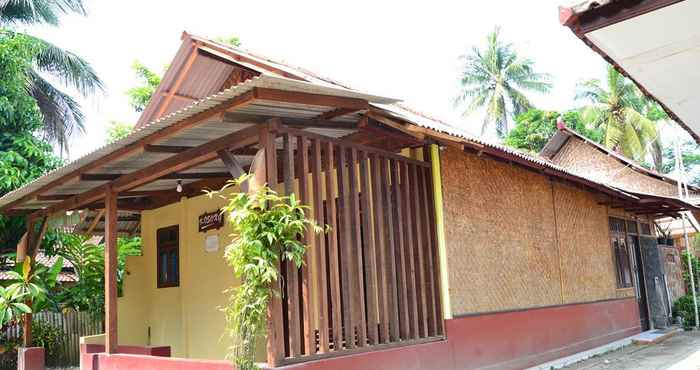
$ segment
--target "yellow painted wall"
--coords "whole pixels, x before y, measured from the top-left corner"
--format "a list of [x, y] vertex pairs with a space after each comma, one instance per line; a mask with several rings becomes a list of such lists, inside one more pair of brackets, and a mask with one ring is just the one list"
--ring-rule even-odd
[[[223, 200], [218, 198], [211, 199], [205, 195], [187, 199], [183, 197], [180, 202], [142, 213], [143, 256], [130, 258], [127, 262], [127, 269], [130, 273], [125, 280], [124, 295], [119, 301], [119, 344], [150, 345], [170, 345], [174, 357], [210, 359], [225, 359], [232, 341], [225, 333], [225, 317], [220, 308], [227, 303], [227, 297], [223, 291], [237, 284], [232, 268], [227, 265], [224, 258], [224, 247], [231, 242], [231, 228], [227, 223], [223, 228], [202, 233], [198, 232], [198, 217], [201, 213], [216, 211], [223, 205]], [[179, 224], [180, 246], [180, 287], [156, 288], [156, 229]], [[212, 234], [219, 234], [219, 251], [207, 252], [204, 247], [205, 237]], [[260, 359], [264, 358], [265, 347], [262, 342], [258, 347]], [[149, 326], [151, 331], [150, 342], [147, 334]]]

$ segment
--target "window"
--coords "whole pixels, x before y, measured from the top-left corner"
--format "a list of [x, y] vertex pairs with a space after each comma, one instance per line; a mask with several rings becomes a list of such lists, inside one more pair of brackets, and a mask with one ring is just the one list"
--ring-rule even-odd
[[177, 225], [157, 229], [157, 288], [175, 287], [179, 286], [179, 230]]
[[[610, 217], [610, 223], [611, 241], [615, 263], [616, 270], [617, 284], [618, 288], [627, 288], [632, 286], [632, 277], [630, 267], [630, 263], [629, 250], [627, 242], [626, 227], [632, 226], [628, 222], [626, 226], [625, 220]], [[634, 223], [634, 230], [636, 233], [636, 223]]]
[[641, 234], [646, 235], [651, 235], [651, 228], [649, 223], [641, 223]]

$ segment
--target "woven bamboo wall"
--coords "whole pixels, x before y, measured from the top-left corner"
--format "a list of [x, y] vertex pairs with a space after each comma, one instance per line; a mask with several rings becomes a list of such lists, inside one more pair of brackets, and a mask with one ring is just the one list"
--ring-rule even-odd
[[450, 291], [453, 315], [506, 310], [624, 297], [634, 293], [615, 289], [614, 267], [608, 236], [608, 211], [589, 192], [552, 182], [545, 176], [511, 165], [448, 148], [441, 152], [442, 174]]
[[554, 183], [554, 205], [556, 210], [562, 273], [563, 303], [572, 303], [614, 298], [616, 294], [614, 282], [615, 274], [612, 251], [609, 240], [607, 211], [606, 206], [598, 205], [592, 194], [560, 184]]
[[551, 188], [546, 178], [513, 166], [465, 154], [453, 149], [446, 149], [441, 156], [450, 291], [453, 314], [458, 314], [560, 304], [561, 298], [558, 259], [556, 248]]
[[650, 192], [661, 195], [676, 196], [678, 191], [675, 185], [653, 178], [627, 167], [616, 159], [577, 139], [570, 139], [551, 161], [576, 173], [581, 173], [596, 180], [609, 182], [613, 184], [630, 190], [649, 193]]

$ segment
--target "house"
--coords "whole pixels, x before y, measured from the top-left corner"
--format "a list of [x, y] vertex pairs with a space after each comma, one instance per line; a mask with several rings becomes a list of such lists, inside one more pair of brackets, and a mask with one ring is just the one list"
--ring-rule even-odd
[[[636, 194], [642, 193], [654, 196], [672, 196], [678, 193], [678, 182], [673, 179], [646, 168], [632, 160], [595, 142], [571, 129], [560, 121], [557, 125], [557, 130], [541, 151], [540, 156], [576, 174], [583, 175], [626, 192]], [[658, 317], [656, 327], [663, 327], [668, 321], [673, 301], [686, 294], [685, 284], [682, 273], [682, 253], [685, 249], [683, 221], [669, 213], [662, 212], [654, 214], [653, 225], [662, 243], [646, 254], [645, 258], [639, 257], [641, 264], [633, 268], [640, 269], [639, 274], [646, 277], [648, 285], [643, 292], [638, 292], [639, 298], [643, 296], [649, 303], [640, 302], [640, 305], [649, 305], [650, 315]], [[689, 186], [690, 202], [697, 203], [698, 188], [694, 186]], [[686, 222], [686, 231], [690, 234], [694, 234], [695, 217], [691, 214], [689, 218], [691, 222]], [[637, 240], [632, 240], [627, 243], [637, 244]]]
[[[657, 240], [652, 223], [656, 215], [699, 209], [673, 196], [626, 191], [545, 160], [473, 137], [448, 124], [399, 104], [399, 100], [365, 93], [319, 75], [237, 48], [185, 33], [182, 44], [134, 133], [70, 163], [1, 198], [2, 213], [28, 215], [28, 241], [19, 255], [31, 253], [38, 243], [33, 226], [54, 215], [77, 209], [103, 209], [106, 247], [106, 335], [83, 339], [82, 368], [232, 369], [225, 359], [230, 342], [224, 334], [225, 318], [219, 308], [228, 301], [224, 290], [238, 283], [223, 258], [223, 247], [231, 242], [230, 227], [214, 217], [224, 201], [203, 196], [202, 189], [215, 189], [248, 170], [284, 194], [294, 192], [310, 209], [310, 216], [331, 229], [325, 236], [305, 236], [309, 249], [304, 267], [282, 266], [284, 286], [278, 281], [268, 312], [268, 330], [257, 359], [273, 369], [466, 369], [479, 368], [520, 369], [625, 338], [655, 325], [637, 299], [645, 278], [634, 274], [638, 254], [656, 247]], [[129, 258], [123, 297], [116, 298], [115, 251], [119, 209], [140, 213], [143, 256]], [[625, 245], [631, 238], [638, 242], [632, 254]]]

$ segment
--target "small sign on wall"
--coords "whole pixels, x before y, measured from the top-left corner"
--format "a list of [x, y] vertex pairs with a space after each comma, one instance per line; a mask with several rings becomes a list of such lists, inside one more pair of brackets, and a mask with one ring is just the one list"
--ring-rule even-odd
[[218, 251], [219, 247], [219, 239], [218, 234], [211, 234], [213, 235], [208, 235], [205, 239], [205, 251], [208, 252], [214, 252]]
[[198, 228], [199, 232], [204, 232], [208, 230], [219, 229], [224, 225], [224, 217], [223, 213], [219, 211], [214, 211], [216, 212], [205, 213], [199, 216], [198, 221]]

